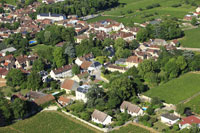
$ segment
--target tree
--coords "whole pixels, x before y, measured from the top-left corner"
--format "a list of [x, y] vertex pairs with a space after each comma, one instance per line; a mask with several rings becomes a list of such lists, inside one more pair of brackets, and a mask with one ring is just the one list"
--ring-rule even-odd
[[138, 41], [143, 42], [148, 40], [150, 38], [148, 37], [149, 35], [146, 29], [141, 29], [137, 34], [136, 38], [137, 38]]
[[6, 83], [7, 85], [12, 87], [19, 86], [25, 82], [25, 75], [20, 71], [22, 70], [16, 69], [11, 69], [8, 73], [6, 77], [7, 81]]
[[27, 84], [28, 89], [35, 90], [33, 91], [37, 90], [37, 91], [41, 88], [42, 84], [42, 80], [40, 76], [37, 72], [33, 71], [29, 74], [31, 75], [28, 75]]
[[133, 40], [133, 41], [129, 43], [129, 49], [134, 50], [138, 48], [139, 47], [139, 43], [135, 40]]
[[97, 86], [93, 86], [93, 87], [89, 89], [88, 93], [86, 94], [87, 100], [88, 98], [87, 105], [89, 107], [97, 107], [95, 106], [99, 105], [103, 107], [105, 104], [105, 103], [104, 99], [105, 93], [103, 89]]
[[126, 41], [124, 39], [120, 38], [116, 39], [115, 42], [114, 47], [116, 50], [124, 48], [126, 44]]
[[80, 74], [80, 67], [77, 65], [73, 65], [72, 68], [72, 74], [76, 75], [79, 74]]
[[18, 98], [17, 98], [11, 103], [11, 107], [13, 111], [14, 116], [16, 119], [23, 118], [24, 118], [24, 117], [27, 113], [27, 106], [26, 102]]
[[67, 45], [66, 43], [65, 54], [67, 54], [69, 57], [74, 58], [76, 55], [74, 44], [70, 43], [68, 43]]
[[194, 26], [196, 26], [198, 22], [196, 18], [197, 17], [193, 17], [191, 21], [191, 24]]
[[44, 61], [40, 58], [36, 60], [35, 60], [33, 64], [32, 69], [33, 70], [37, 72], [44, 70], [45, 66], [45, 65]]
[[66, 64], [66, 59], [63, 53], [63, 49], [59, 47], [57, 47], [53, 52], [54, 61], [57, 67], [61, 67]]
[[52, 89], [58, 89], [59, 87], [57, 81], [51, 81], [50, 85]]
[[148, 110], [146, 110], [149, 115], [153, 115], [154, 113], [154, 108], [151, 106], [146, 109]]
[[90, 113], [86, 112], [82, 112], [80, 115], [82, 119], [86, 120], [87, 121], [91, 120], [90, 119]]

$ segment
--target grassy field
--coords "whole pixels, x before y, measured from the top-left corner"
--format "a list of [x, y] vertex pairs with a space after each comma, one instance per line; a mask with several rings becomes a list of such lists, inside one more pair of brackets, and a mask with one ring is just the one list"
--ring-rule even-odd
[[193, 29], [184, 31], [185, 35], [185, 37], [181, 39], [180, 40], [181, 44], [183, 47], [196, 48], [200, 48], [200, 37], [199, 39], [200, 33], [200, 28], [196, 28], [198, 29]]
[[192, 96], [197, 93], [200, 92], [200, 74], [188, 73], [187, 73], [178, 78], [172, 80], [166, 83], [155, 88], [150, 89], [150, 90], [143, 94], [151, 97], [158, 97], [168, 103], [177, 104], [182, 101], [186, 99], [191, 97]]
[[[110, 15], [110, 17], [106, 16], [101, 16], [88, 21], [91, 22], [92, 22], [105, 19], [108, 18], [110, 18], [128, 25], [131, 23], [135, 22], [142, 23], [148, 20], [152, 20], [154, 18], [160, 18], [168, 16], [169, 17], [175, 17], [180, 18], [182, 19], [188, 12], [193, 11], [194, 11], [196, 7], [192, 7], [191, 5], [187, 5], [183, 3], [183, 0], [139, 0], [119, 0], [120, 3], [124, 5], [125, 6], [120, 6], [112, 9], [108, 11], [102, 12], [106, 15]], [[155, 3], [159, 3], [161, 6], [156, 8], [150, 9], [146, 9], [146, 7]], [[171, 6], [175, 4], [180, 4], [179, 3], [183, 5], [181, 6], [176, 8], [174, 7]], [[196, 1], [199, 5], [200, 1], [199, 0], [197, 1]], [[125, 16], [121, 18], [118, 17], [121, 16]], [[150, 17], [145, 17], [145, 16], [149, 16]], [[138, 10], [141, 9], [143, 10]]]
[[36, 115], [31, 118], [21, 121], [18, 122], [12, 125], [2, 128], [0, 128], [0, 133], [22, 133], [20, 132], [27, 133], [89, 133], [98, 132], [98, 131], [81, 123], [80, 122], [75, 120], [70, 117], [70, 118], [67, 116], [59, 112], [42, 112]]
[[149, 133], [151, 132], [147, 130], [140, 127], [135, 126], [135, 125], [130, 124], [126, 126], [121, 128], [118, 130], [113, 131], [110, 133]]
[[44, 50], [48, 48], [48, 47], [52, 47], [54, 46], [50, 46], [42, 44], [38, 44], [36, 45], [31, 47], [31, 48], [33, 52], [37, 52], [39, 50]]
[[200, 96], [198, 96], [194, 98], [190, 100], [190, 101], [183, 105], [186, 107], [189, 107], [192, 111], [198, 114], [200, 114]]

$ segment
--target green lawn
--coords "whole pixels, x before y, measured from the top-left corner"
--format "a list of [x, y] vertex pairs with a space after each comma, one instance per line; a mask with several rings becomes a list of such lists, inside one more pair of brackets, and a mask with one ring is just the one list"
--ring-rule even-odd
[[[193, 11], [194, 11], [196, 7], [192, 7], [191, 5], [187, 5], [183, 3], [183, 0], [139, 0], [119, 0], [120, 3], [124, 3], [126, 5], [113, 8], [111, 10], [103, 12], [106, 15], [113, 15], [109, 17], [107, 17], [101, 16], [91, 20], [88, 21], [91, 22], [99, 20], [102, 20], [108, 18], [113, 19], [117, 21], [122, 22], [127, 25], [129, 25], [134, 22], [142, 23], [148, 20], [152, 20], [154, 18], [160, 18], [168, 16], [169, 17], [175, 17], [180, 18], [182, 19], [188, 12]], [[162, 6], [156, 8], [150, 9], [145, 9], [147, 8], [145, 7], [156, 3], [158, 3]], [[175, 8], [171, 6], [175, 4], [180, 4], [178, 3], [182, 3], [182, 6]], [[124, 16], [123, 18], [119, 18], [116, 16]], [[147, 17], [144, 16], [146, 15], [150, 15], [151, 13], [151, 16]], [[200, 1], [198, 0], [197, 3], [200, 4]], [[132, 11], [132, 13], [128, 13], [128, 11]], [[141, 9], [143, 10], [138, 10]]]
[[162, 132], [162, 130], [167, 128], [168, 126], [161, 122], [158, 122], [154, 123], [154, 124], [153, 128], [160, 132]]
[[195, 94], [199, 92], [200, 92], [200, 74], [187, 73], [178, 78], [172, 80], [166, 83], [155, 88], [150, 89], [150, 90], [143, 94], [151, 97], [158, 97], [168, 103], [177, 104], [182, 101], [188, 98], [189, 98]]
[[118, 130], [115, 130], [110, 133], [149, 133], [151, 132], [143, 128], [130, 124], [124, 127], [122, 127]]
[[189, 30], [184, 31], [185, 35], [185, 37], [181, 39], [180, 40], [181, 44], [183, 47], [196, 48], [200, 48], [200, 28], [195, 29]]
[[185, 104], [184, 106], [187, 107], [191, 108], [193, 112], [198, 113], [196, 114], [200, 114], [200, 96], [198, 96], [194, 98]]
[[52, 47], [54, 46], [50, 46], [42, 44], [38, 44], [36, 45], [31, 47], [31, 48], [33, 52], [37, 52], [39, 50], [44, 50], [48, 48], [48, 47]]
[[0, 128], [0, 133], [13, 133], [17, 132], [30, 133], [88, 133], [99, 132], [94, 129], [83, 124], [78, 121], [75, 120], [70, 117], [70, 118], [67, 116], [59, 112], [42, 112], [36, 115], [31, 118], [24, 120], [18, 122], [14, 124], [7, 127]]

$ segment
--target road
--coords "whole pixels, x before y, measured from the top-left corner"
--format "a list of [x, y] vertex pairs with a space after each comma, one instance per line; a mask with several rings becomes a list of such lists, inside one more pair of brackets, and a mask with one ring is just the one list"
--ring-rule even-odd
[[191, 51], [200, 52], [200, 48], [191, 48], [181, 47], [176, 48], [180, 50], [184, 50]]

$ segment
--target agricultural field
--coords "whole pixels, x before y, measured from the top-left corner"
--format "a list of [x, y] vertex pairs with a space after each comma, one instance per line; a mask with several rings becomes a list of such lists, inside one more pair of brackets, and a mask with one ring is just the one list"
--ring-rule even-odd
[[11, 125], [6, 127], [0, 128], [0, 133], [17, 133], [21, 132], [26, 133], [66, 133], [79, 133], [77, 132], [84, 133], [89, 133], [98, 132], [98, 131], [81, 123], [81, 122], [75, 120], [59, 112], [42, 112], [28, 119], [23, 120]]
[[196, 28], [198, 29], [193, 29], [184, 31], [185, 35], [182, 39], [180, 39], [181, 46], [185, 47], [194, 48], [200, 48], [200, 37], [199, 39], [200, 33], [200, 28]]
[[[103, 11], [105, 12], [101, 13], [105, 15], [89, 20], [89, 22], [92, 22], [109, 18], [117, 21], [122, 22], [126, 25], [131, 25], [131, 23], [135, 22], [140, 23], [157, 18], [160, 18], [168, 16], [169, 17], [176, 17], [182, 19], [187, 13], [191, 11], [195, 11], [195, 7], [190, 4], [186, 5], [183, 0], [138, 0], [120, 0], [118, 1], [122, 4], [121, 5], [108, 11]], [[151, 9], [146, 9], [146, 7], [157, 3], [161, 4], [160, 5], [160, 7], [156, 7]], [[171, 7], [174, 5], [178, 5], [176, 4], [181, 4], [181, 6], [177, 7]], [[200, 1], [198, 0], [199, 1], [194, 1], [198, 4], [200, 4]]]
[[143, 128], [130, 124], [124, 127], [122, 127], [118, 130], [115, 130], [110, 133], [149, 133], [151, 132]]
[[190, 73], [188, 73], [183, 75], [178, 78], [172, 80], [166, 83], [155, 88], [153, 88], [143, 94], [150, 97], [157, 97], [163, 100], [167, 103], [177, 104], [191, 97], [195, 94], [199, 92], [200, 92], [200, 74]]

